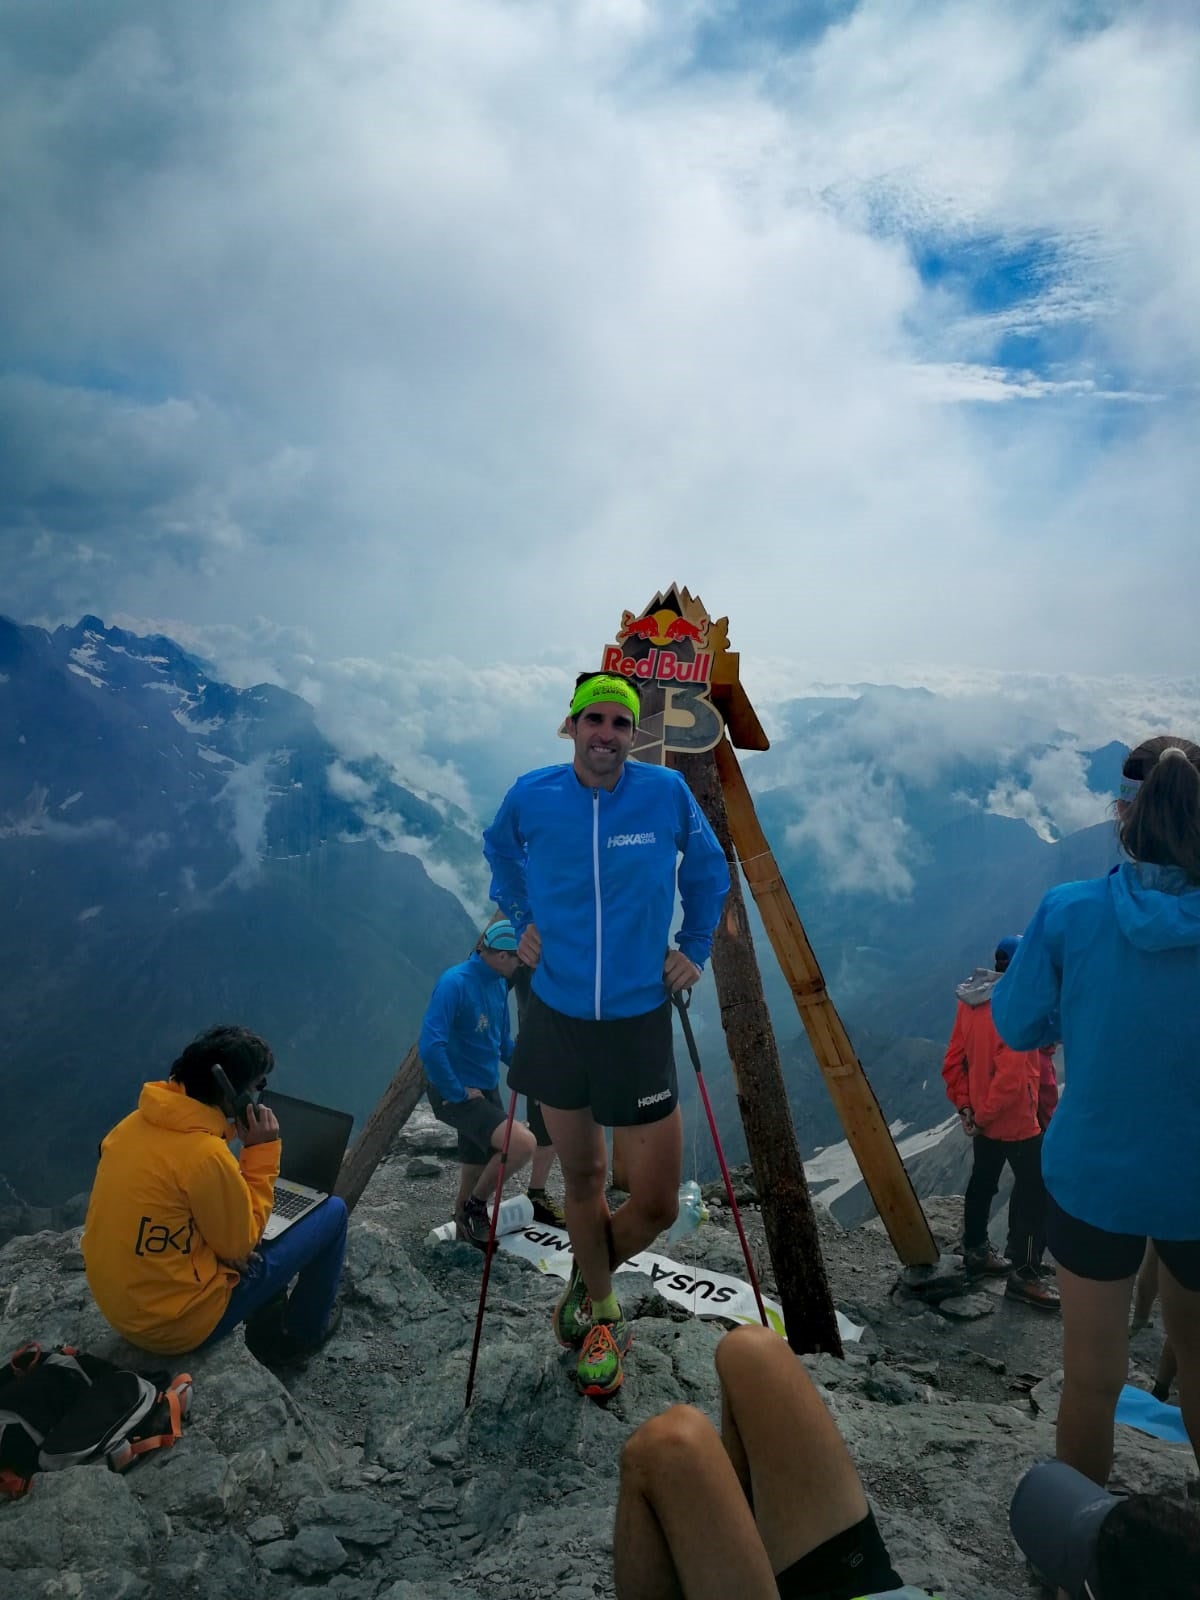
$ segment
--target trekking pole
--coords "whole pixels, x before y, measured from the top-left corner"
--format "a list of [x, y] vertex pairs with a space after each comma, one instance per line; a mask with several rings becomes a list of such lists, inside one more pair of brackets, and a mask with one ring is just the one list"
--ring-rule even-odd
[[464, 1410], [468, 1408], [471, 1402], [493, 1252], [496, 1228], [506, 1170], [511, 1135], [517, 1100], [517, 1090], [512, 1090], [502, 1148], [500, 1154], [496, 1187], [491, 1214], [478, 1308], [468, 1374]]
[[712, 1136], [729, 1203], [742, 1248], [750, 1283], [753, 1290], [762, 1324], [768, 1328], [769, 1321], [732, 1186], [705, 1083], [701, 1064], [688, 1012], [691, 998], [690, 988], [673, 993], [672, 999], [679, 1013], [687, 1045]]

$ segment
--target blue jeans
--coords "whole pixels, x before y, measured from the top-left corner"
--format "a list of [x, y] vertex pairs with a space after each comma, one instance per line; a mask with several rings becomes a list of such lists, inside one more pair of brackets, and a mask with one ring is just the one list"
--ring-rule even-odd
[[234, 1289], [223, 1316], [200, 1349], [217, 1342], [287, 1289], [288, 1284], [298, 1275], [298, 1281], [288, 1300], [285, 1322], [286, 1331], [302, 1344], [318, 1344], [326, 1328], [338, 1289], [346, 1247], [347, 1209], [340, 1197], [331, 1196], [273, 1240], [260, 1244]]

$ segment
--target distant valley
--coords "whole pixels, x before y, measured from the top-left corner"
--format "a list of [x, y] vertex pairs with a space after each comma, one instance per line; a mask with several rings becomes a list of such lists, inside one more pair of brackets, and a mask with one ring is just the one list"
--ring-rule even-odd
[[[0, 619], [0, 887], [7, 911], [0, 937], [0, 999], [8, 1025], [7, 1069], [18, 1112], [0, 1126], [0, 1173], [24, 1203], [57, 1206], [89, 1184], [98, 1136], [132, 1105], [141, 1080], [160, 1075], [193, 1032], [217, 1020], [237, 1020], [265, 1034], [277, 1052], [281, 1086], [367, 1114], [413, 1038], [436, 975], [470, 948], [482, 883], [478, 818], [401, 781], [381, 759], [347, 759], [300, 697], [267, 683], [239, 689], [166, 637], [139, 637], [90, 617], [52, 632]], [[1007, 932], [1020, 932], [1049, 884], [1104, 872], [1117, 856], [1108, 809], [1125, 747], [1079, 752], [1071, 743], [963, 740], [975, 753], [909, 759], [934, 709], [926, 691], [864, 685], [845, 695], [798, 699], [778, 708], [774, 747], [748, 767], [761, 817], [841, 1012], [887, 1116], [911, 1137], [946, 1120], [939, 1064], [954, 1011], [953, 987]], [[757, 929], [758, 950], [799, 1138], [806, 1157], [843, 1136], [764, 934]], [[744, 1143], [711, 978], [704, 979], [694, 1009], [709, 1084], [729, 1159], [744, 1159]], [[688, 1157], [704, 1177], [716, 1172], [706, 1130], [693, 1137], [694, 1095], [682, 1046], [678, 1053], [689, 1120]], [[1062, 770], [1073, 785], [1059, 805], [1035, 797], [1040, 773]], [[921, 1155], [930, 1183], [957, 1181], [957, 1156]], [[905, 759], [880, 754], [890, 739]]]

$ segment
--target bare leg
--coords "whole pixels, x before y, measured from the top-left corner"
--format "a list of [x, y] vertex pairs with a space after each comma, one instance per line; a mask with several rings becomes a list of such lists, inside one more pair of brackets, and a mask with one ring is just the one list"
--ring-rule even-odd
[[774, 1572], [780, 1572], [830, 1538], [856, 1525], [868, 1514], [867, 1502], [848, 1450], [802, 1363], [782, 1338], [761, 1326], [744, 1326], [725, 1336], [717, 1350], [716, 1363], [722, 1387], [722, 1433], [732, 1466], [749, 1493], [759, 1533]]
[[1200, 1292], [1186, 1290], [1164, 1264], [1160, 1273], [1160, 1288], [1163, 1316], [1170, 1348], [1178, 1365], [1180, 1405], [1184, 1423], [1197, 1459], [1200, 1464]]
[[1153, 1393], [1161, 1400], [1165, 1401], [1169, 1398], [1171, 1387], [1177, 1377], [1178, 1365], [1170, 1339], [1165, 1337], [1161, 1346]]
[[482, 1166], [473, 1164], [461, 1164], [460, 1169], [459, 1187], [455, 1205], [455, 1214], [461, 1214], [466, 1201], [475, 1191], [477, 1185], [486, 1169]]
[[1130, 1303], [1134, 1282], [1133, 1276], [1113, 1282], [1100, 1282], [1076, 1276], [1059, 1265], [1058, 1275], [1064, 1330], [1064, 1387], [1057, 1420], [1057, 1456], [1103, 1487], [1112, 1468], [1115, 1407], [1128, 1372]]
[[867, 1515], [867, 1504], [848, 1451], [801, 1363], [781, 1338], [759, 1327], [744, 1327], [726, 1336], [717, 1350], [717, 1366], [722, 1382], [724, 1451], [705, 1418], [688, 1407], [675, 1407], [639, 1428], [625, 1447], [614, 1542], [617, 1600], [776, 1600], [775, 1575]]
[[603, 1128], [593, 1120], [590, 1110], [561, 1110], [542, 1104], [542, 1111], [563, 1171], [566, 1227], [581, 1274], [593, 1300], [606, 1298], [612, 1285], [608, 1240], [610, 1217], [606, 1198], [607, 1154]]
[[622, 1453], [620, 1489], [614, 1533], [614, 1579], [618, 1600], [726, 1600], [733, 1594], [741, 1600], [777, 1600], [777, 1586], [750, 1508], [715, 1430], [701, 1412], [679, 1405], [643, 1424], [628, 1441]]
[[1159, 1292], [1159, 1260], [1153, 1241], [1148, 1239], [1143, 1260], [1136, 1277], [1132, 1320], [1130, 1331], [1134, 1335], [1149, 1325], [1154, 1304]]
[[[493, 1132], [491, 1142], [496, 1153], [483, 1169], [474, 1168], [479, 1174], [472, 1191], [477, 1198], [490, 1202], [495, 1193], [501, 1153], [503, 1149], [506, 1123], [500, 1123]], [[527, 1126], [514, 1120], [512, 1127], [506, 1166], [506, 1177], [511, 1177], [531, 1161], [536, 1145], [534, 1136]]]
[[553, 1145], [544, 1146], [538, 1145], [532, 1159], [529, 1186], [535, 1189], [544, 1189], [556, 1157], [556, 1151]]
[[621, 1128], [621, 1137], [625, 1171], [629, 1187], [629, 1198], [614, 1214], [612, 1220], [613, 1249], [616, 1263], [627, 1261], [651, 1244], [676, 1219], [682, 1162], [682, 1116], [677, 1106], [670, 1116], [652, 1124]]

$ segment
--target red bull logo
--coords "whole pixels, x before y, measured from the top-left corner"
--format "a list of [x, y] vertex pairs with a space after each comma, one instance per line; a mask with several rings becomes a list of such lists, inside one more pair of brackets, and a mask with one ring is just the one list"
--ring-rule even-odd
[[[616, 643], [605, 648], [601, 670], [639, 679], [661, 682], [708, 684], [711, 678], [712, 656], [706, 649], [709, 627], [709, 617], [688, 618], [670, 606], [661, 606], [642, 615], [625, 610], [616, 637]], [[628, 646], [642, 646], [634, 654]]]
[[694, 621], [665, 608], [639, 617], [628, 611], [623, 612], [621, 625], [616, 635], [616, 643], [621, 644], [630, 639], [640, 639], [659, 647], [663, 647], [686, 641], [704, 649], [710, 621], [707, 617]]
[[692, 660], [682, 660], [674, 650], [650, 648], [644, 656], [636, 657], [624, 653], [619, 643], [604, 648], [601, 671], [644, 680], [683, 683], [693, 682], [707, 684], [711, 678], [712, 656], [707, 653], [697, 654]]

